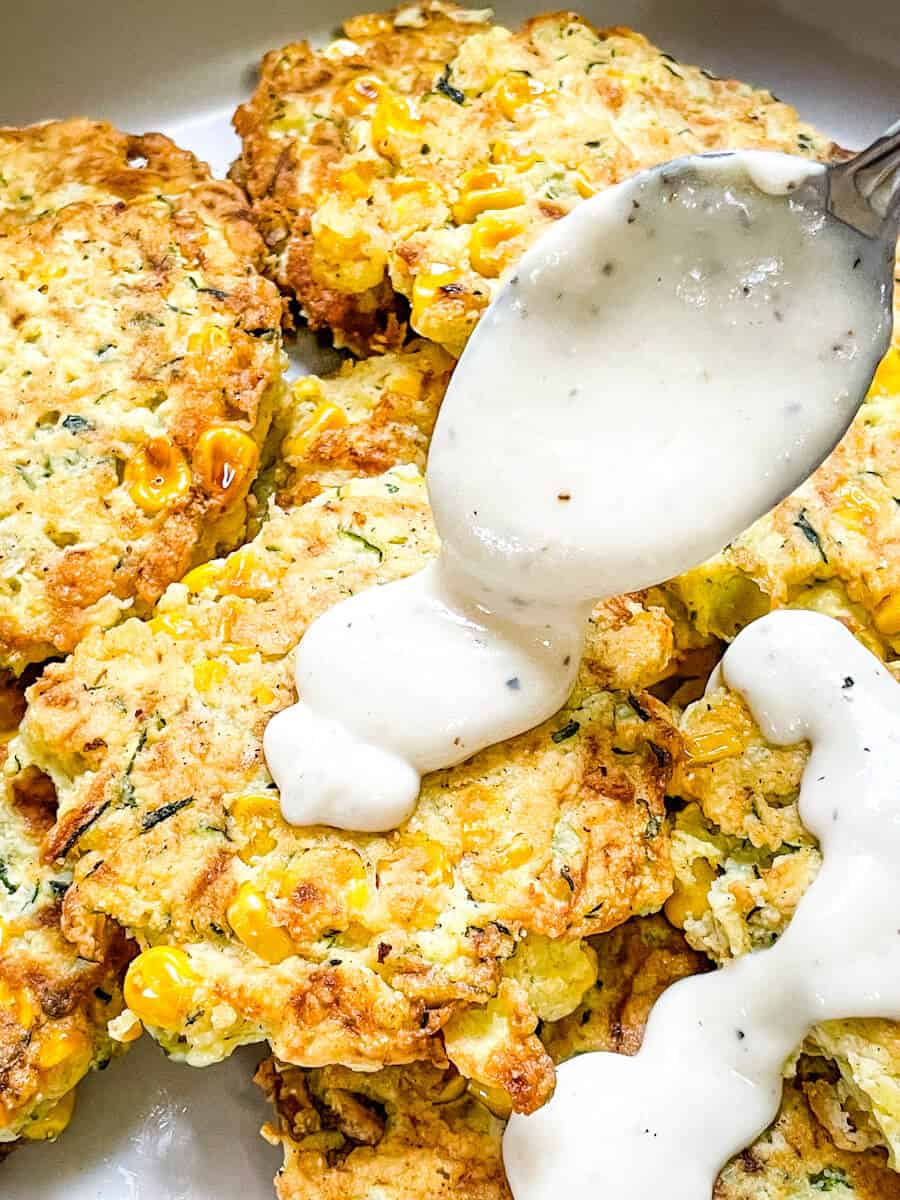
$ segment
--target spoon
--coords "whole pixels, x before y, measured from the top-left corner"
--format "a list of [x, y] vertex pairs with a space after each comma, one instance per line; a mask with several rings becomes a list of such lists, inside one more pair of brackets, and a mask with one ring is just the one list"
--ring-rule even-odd
[[[296, 653], [298, 704], [274, 717], [265, 732], [265, 751], [287, 821], [370, 831], [393, 829], [413, 811], [422, 774], [459, 763], [481, 749], [530, 729], [559, 711], [573, 687], [592, 601], [657, 584], [707, 559], [802, 482], [833, 448], [858, 410], [889, 341], [898, 198], [896, 129], [851, 162], [832, 168], [790, 156], [754, 151], [685, 158], [641, 174], [588, 200], [544, 234], [523, 257], [482, 318], [454, 372], [431, 442], [427, 479], [432, 510], [442, 541], [441, 558], [415, 576], [361, 592], [329, 610], [309, 628]], [[391, 546], [379, 547], [381, 578], [391, 578]]]

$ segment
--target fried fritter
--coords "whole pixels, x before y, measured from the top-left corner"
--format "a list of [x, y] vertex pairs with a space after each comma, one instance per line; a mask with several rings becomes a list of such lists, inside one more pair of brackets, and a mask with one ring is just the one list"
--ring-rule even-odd
[[[418, 1065], [362, 1074], [339, 1068], [305, 1071], [268, 1060], [261, 1065], [256, 1079], [274, 1105], [276, 1119], [263, 1130], [266, 1137], [282, 1144], [286, 1160], [275, 1181], [279, 1200], [338, 1200], [377, 1193], [384, 1200], [470, 1200], [509, 1200], [500, 1151], [502, 1123], [478, 1098], [479, 1092], [453, 1071]], [[599, 961], [599, 981], [577, 1011], [541, 1034], [556, 1061], [590, 1050], [636, 1053], [652, 1004], [669, 984], [704, 968], [704, 960], [659, 918], [633, 922], [590, 941]], [[771, 1129], [725, 1168], [715, 1188], [715, 1200], [813, 1200], [824, 1191], [840, 1190], [840, 1194], [860, 1200], [891, 1200], [900, 1196], [900, 1177], [887, 1169], [882, 1152], [848, 1153], [838, 1148], [815, 1118], [797, 1081], [787, 1082], [780, 1114]]]
[[[239, 542], [246, 519], [246, 499], [281, 377], [280, 301], [273, 286], [255, 271], [262, 249], [236, 187], [211, 180], [208, 171], [159, 135], [133, 140], [103, 125], [74, 121], [0, 132], [0, 170], [9, 207], [0, 221], [0, 417], [4, 442], [0, 462], [0, 665], [20, 672], [27, 664], [68, 652], [89, 629], [110, 626], [132, 612], [147, 612], [168, 584], [193, 564]], [[139, 151], [147, 166], [127, 165]]]
[[[675, 892], [664, 909], [671, 920], [684, 929], [690, 943], [720, 963], [772, 944], [783, 930], [823, 861], [815, 840], [801, 823], [797, 803], [802, 774], [808, 757], [808, 746], [778, 747], [767, 743], [742, 699], [722, 687], [687, 709], [681, 723], [687, 755], [672, 786], [689, 804], [677, 817], [673, 834], [673, 856], [676, 872]], [[809, 1102], [837, 1145], [849, 1151], [886, 1145], [892, 1166], [900, 1164], [900, 1024], [885, 1020], [832, 1021], [814, 1028], [803, 1046], [805, 1058], [821, 1060], [819, 1071], [801, 1070]]]
[[894, 343], [878, 369], [870, 394], [844, 439], [819, 470], [792, 495], [735, 540], [720, 555], [675, 580], [670, 586], [689, 612], [692, 623], [700, 633], [730, 640], [743, 626], [772, 609], [787, 606], [813, 609], [839, 619], [873, 652], [886, 661], [900, 655], [900, 433], [900, 303], [894, 303], [897, 331]]
[[[0, 795], [0, 1157], [19, 1139], [37, 1140], [53, 1138], [66, 1127], [75, 1104], [75, 1085], [91, 1067], [106, 1066], [116, 1046], [107, 1033], [107, 1023], [123, 1010], [120, 980], [131, 951], [122, 937], [115, 935], [99, 961], [84, 960], [60, 932], [61, 901], [71, 881], [71, 872], [41, 860], [41, 842], [53, 820], [53, 793], [41, 777], [27, 771]], [[8, 742], [25, 708], [20, 689], [7, 675], [0, 679], [0, 756], [6, 757]]]
[[387, 13], [356, 17], [344, 24], [345, 36], [320, 51], [294, 43], [265, 56], [256, 93], [234, 116], [243, 149], [232, 174], [247, 190], [269, 250], [269, 272], [297, 302], [312, 328], [330, 328], [337, 344], [368, 352], [399, 342], [406, 313], [412, 329], [458, 354], [506, 270], [544, 230], [585, 198], [639, 170], [685, 154], [734, 147], [778, 149], [825, 160], [838, 151], [772, 94], [677, 63], [638, 34], [623, 28], [599, 30], [571, 12], [536, 16], [515, 33], [490, 23], [490, 10], [468, 11], [440, 0], [428, 0]]
[[[552, 1089], [552, 1064], [535, 1033], [538, 1020], [557, 1019], [574, 1008], [595, 977], [593, 957], [579, 939], [660, 907], [672, 889], [663, 799], [680, 746], [664, 706], [642, 690], [677, 668], [679, 653], [670, 615], [635, 600], [600, 606], [592, 619], [587, 662], [569, 708], [539, 728], [425, 780], [415, 815], [397, 833], [376, 837], [285, 825], [260, 744], [267, 719], [294, 699], [290, 652], [313, 617], [360, 588], [409, 574], [435, 554], [436, 542], [420, 474], [407, 466], [329, 488], [290, 511], [273, 507], [253, 542], [225, 559], [199, 567], [165, 594], [152, 621], [132, 620], [85, 639], [67, 662], [49, 666], [29, 694], [29, 708], [15, 744], [18, 771], [38, 770], [53, 781], [60, 809], [46, 844], [48, 859], [74, 864], [76, 880], [64, 903], [64, 930], [85, 953], [98, 953], [113, 921], [148, 949], [133, 968], [127, 998], [171, 1053], [196, 1064], [221, 1058], [239, 1043], [270, 1039], [280, 1059], [306, 1066], [338, 1063], [360, 1068], [444, 1058], [521, 1109], [535, 1108]], [[415, 348], [388, 363], [359, 365], [334, 385], [333, 396], [361, 380], [364, 401], [347, 405], [349, 437], [365, 440], [404, 378], [433, 379], [435, 349]], [[421, 410], [400, 411], [396, 444], [405, 452], [432, 418], [430, 398]], [[290, 464], [299, 481], [314, 479], [323, 461], [321, 438], [308, 441], [309, 466]], [[162, 980], [163, 1002], [147, 1002]]]

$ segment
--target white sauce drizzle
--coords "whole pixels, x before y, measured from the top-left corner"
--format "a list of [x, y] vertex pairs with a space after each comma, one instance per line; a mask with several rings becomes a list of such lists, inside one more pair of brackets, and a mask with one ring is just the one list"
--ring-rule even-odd
[[581, 205], [534, 246], [484, 316], [453, 376], [435, 431], [428, 468], [429, 495], [444, 548], [437, 564], [407, 580], [366, 591], [331, 609], [308, 629], [295, 658], [300, 702], [274, 717], [265, 731], [265, 751], [287, 821], [372, 832], [395, 827], [412, 811], [423, 773], [461, 761], [484, 747], [532, 727], [558, 710], [573, 685], [591, 600], [656, 583], [705, 559], [796, 486], [830, 451], [857, 409], [890, 335], [882, 303], [890, 274], [884, 248], [825, 218], [819, 205], [823, 168], [785, 156], [746, 152], [684, 161], [624, 183]]
[[723, 1164], [764, 1130], [778, 1111], [783, 1065], [815, 1022], [846, 1017], [900, 1018], [900, 689], [886, 669], [838, 621], [810, 612], [782, 611], [756, 621], [739, 635], [721, 662], [721, 678], [745, 698], [768, 740], [785, 746], [807, 738], [813, 745], [798, 800], [802, 821], [820, 840], [825, 862], [775, 947], [749, 955], [715, 973], [685, 980], [668, 989], [652, 1011], [642, 1048], [634, 1058], [592, 1052], [561, 1066], [554, 1099], [534, 1116], [512, 1118], [504, 1138], [504, 1159], [515, 1200], [642, 1200], [663, 1195], [669, 1200], [708, 1200]]

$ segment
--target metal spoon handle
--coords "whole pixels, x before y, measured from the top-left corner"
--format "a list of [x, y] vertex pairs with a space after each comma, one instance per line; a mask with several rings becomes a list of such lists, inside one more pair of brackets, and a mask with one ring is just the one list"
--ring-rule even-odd
[[900, 120], [868, 147], [846, 162], [829, 167], [829, 193], [827, 205], [829, 211], [840, 220], [855, 227], [869, 237], [896, 236], [900, 215]]

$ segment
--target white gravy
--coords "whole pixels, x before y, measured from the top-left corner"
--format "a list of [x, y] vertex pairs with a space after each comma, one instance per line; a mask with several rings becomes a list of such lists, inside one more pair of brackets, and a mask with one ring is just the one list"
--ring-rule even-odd
[[804, 161], [758, 151], [683, 161], [620, 184], [578, 207], [529, 250], [483, 318], [454, 373], [435, 432], [428, 467], [429, 494], [443, 548], [439, 561], [411, 579], [370, 589], [334, 607], [310, 627], [296, 652], [298, 703], [274, 717], [265, 731], [265, 751], [287, 821], [377, 832], [394, 827], [412, 812], [422, 773], [454, 764], [553, 715], [573, 685], [591, 600], [662, 581], [708, 557], [796, 486], [829, 453], [857, 409], [890, 335], [884, 312], [885, 248], [822, 216], [819, 193], [824, 169]]
[[560, 1067], [555, 1097], [533, 1117], [513, 1116], [504, 1136], [504, 1159], [515, 1200], [648, 1200], [710, 1200], [715, 1179], [727, 1159], [747, 1145], [772, 1121], [780, 1102], [782, 1066], [815, 1022], [848, 1016], [900, 1018], [900, 688], [884, 667], [837, 621], [811, 612], [782, 611], [758, 620], [737, 636], [710, 686], [724, 682], [743, 695], [768, 740], [785, 746], [808, 738], [812, 746], [798, 802], [803, 823], [820, 838], [825, 862], [775, 947], [749, 955], [715, 973], [684, 980], [668, 990], [653, 1009], [642, 1048], [634, 1058], [591, 1052]]

